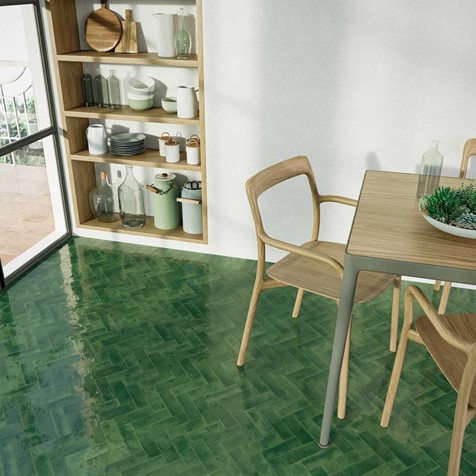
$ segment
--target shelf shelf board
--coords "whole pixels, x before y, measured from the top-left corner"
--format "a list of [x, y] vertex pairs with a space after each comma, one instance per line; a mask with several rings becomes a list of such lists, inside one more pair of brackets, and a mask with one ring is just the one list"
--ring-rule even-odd
[[161, 108], [154, 108], [143, 111], [137, 111], [132, 109], [128, 106], [122, 106], [118, 108], [110, 108], [88, 107], [81, 106], [65, 111], [64, 113], [66, 117], [101, 119], [111, 119], [127, 121], [135, 121], [155, 123], [163, 123], [189, 125], [199, 126], [200, 122], [199, 117], [188, 119], [180, 118], [175, 114], [168, 113]]
[[155, 227], [153, 217], [147, 217], [145, 227], [135, 228], [124, 228], [122, 225], [120, 220], [112, 223], [104, 223], [100, 222], [95, 219], [92, 219], [79, 225], [79, 228], [96, 230], [101, 231], [106, 231], [114, 233], [121, 233], [151, 237], [190, 242], [195, 243], [205, 244], [202, 234], [189, 234], [183, 231], [182, 226], [172, 230], [161, 230]]
[[126, 53], [102, 52], [84, 50], [58, 55], [56, 60], [63, 62], [85, 62], [111, 64], [141, 65], [168, 66], [173, 67], [194, 68], [198, 68], [198, 60], [197, 55], [191, 55], [189, 59], [181, 60], [174, 58], [159, 58], [156, 52], [142, 53], [136, 53], [130, 54]]
[[76, 152], [70, 156], [72, 161], [90, 162], [99, 163], [128, 165], [169, 169], [178, 170], [184, 170], [197, 172], [201, 172], [201, 166], [187, 164], [185, 157], [185, 153], [181, 153], [181, 160], [177, 163], [170, 163], [165, 161], [165, 157], [160, 156], [158, 150], [154, 149], [147, 149], [146, 151], [140, 154], [127, 156], [121, 156], [110, 153], [99, 155], [91, 155], [87, 150]]

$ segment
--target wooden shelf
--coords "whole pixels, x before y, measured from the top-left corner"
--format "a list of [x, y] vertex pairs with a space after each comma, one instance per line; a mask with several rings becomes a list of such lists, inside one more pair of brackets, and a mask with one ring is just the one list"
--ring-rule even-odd
[[178, 170], [184, 170], [197, 172], [201, 172], [201, 166], [187, 164], [185, 157], [185, 153], [181, 153], [181, 160], [177, 163], [170, 163], [165, 161], [165, 157], [160, 156], [158, 150], [154, 149], [147, 149], [145, 152], [140, 154], [127, 156], [121, 156], [110, 153], [99, 155], [91, 155], [87, 150], [76, 152], [69, 157], [74, 161], [114, 164], [130, 165]]
[[82, 106], [64, 111], [65, 117], [70, 117], [94, 119], [112, 119], [126, 121], [132, 121], [156, 123], [163, 123], [189, 125], [200, 126], [200, 121], [199, 117], [189, 119], [179, 118], [176, 113], [168, 113], [161, 108], [153, 108], [142, 111], [137, 111], [132, 109], [128, 106], [122, 106], [119, 108], [109, 108], [87, 107]]
[[203, 234], [191, 234], [184, 232], [182, 226], [172, 230], [162, 230], [155, 227], [154, 222], [154, 218], [147, 216], [145, 227], [135, 228], [127, 228], [123, 227], [120, 220], [112, 223], [102, 223], [95, 219], [92, 219], [80, 224], [80, 228], [97, 230], [102, 231], [109, 231], [115, 233], [123, 233], [132, 235], [136, 235], [183, 241], [197, 243], [204, 243]]
[[[81, 0], [47, 0], [46, 14], [51, 34], [51, 47], [54, 52], [55, 73], [58, 90], [59, 107], [61, 111], [64, 143], [66, 153], [75, 227], [80, 231], [99, 232], [94, 234], [107, 239], [114, 239], [116, 234], [152, 237], [203, 244], [208, 242], [205, 109], [203, 62], [202, 0], [183, 2], [195, 9], [196, 34], [195, 39], [196, 54], [185, 60], [158, 57], [155, 51], [134, 54], [83, 50], [84, 28], [76, 10]], [[153, 218], [149, 217], [146, 226], [136, 229], [123, 228], [120, 222], [106, 223], [94, 221], [88, 195], [97, 186], [96, 165], [112, 164], [137, 166], [155, 169], [165, 169], [185, 175], [195, 173], [199, 175], [202, 183], [202, 211], [203, 235], [192, 235], [185, 233], [181, 227], [174, 230], [163, 231], [155, 227]], [[174, 83], [185, 73], [196, 79], [198, 92], [199, 116], [192, 119], [179, 118], [176, 113], [171, 114], [158, 107], [142, 111], [133, 110], [127, 105], [116, 108], [85, 107], [81, 81], [84, 71], [83, 64], [99, 66], [108, 65], [118, 65], [129, 66], [133, 73], [138, 73], [144, 65], [156, 70], [159, 77], [161, 68], [168, 68], [167, 75]], [[177, 163], [167, 163], [156, 149], [148, 149], [143, 153], [132, 156], [120, 156], [109, 153], [97, 156], [89, 154], [86, 135], [87, 128], [93, 120], [116, 122], [124, 121], [135, 123], [130, 129], [147, 129], [152, 134], [160, 134], [162, 128], [156, 124], [164, 124], [168, 128], [177, 125], [185, 126], [186, 134], [196, 133], [201, 139], [200, 153], [201, 165], [187, 165], [185, 153], [181, 153], [181, 160]], [[152, 51], [155, 47], [148, 43], [147, 48]], [[94, 1], [87, 0], [92, 10]], [[149, 142], [154, 148], [159, 143]], [[152, 208], [148, 213], [153, 214]]]
[[174, 58], [164, 58], [158, 57], [156, 52], [131, 54], [123, 53], [88, 51], [79, 51], [58, 55], [57, 60], [61, 62], [74, 62], [85, 63], [89, 62], [93, 63], [112, 64], [143, 65], [164, 66], [190, 68], [198, 68], [198, 63], [197, 55], [191, 55], [189, 59], [181, 60]]

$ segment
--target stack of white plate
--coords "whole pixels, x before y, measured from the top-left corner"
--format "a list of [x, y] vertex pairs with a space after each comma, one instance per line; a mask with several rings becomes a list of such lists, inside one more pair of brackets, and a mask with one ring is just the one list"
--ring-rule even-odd
[[146, 135], [141, 133], [121, 133], [110, 136], [110, 150], [112, 154], [124, 156], [138, 154], [144, 152], [145, 148]]

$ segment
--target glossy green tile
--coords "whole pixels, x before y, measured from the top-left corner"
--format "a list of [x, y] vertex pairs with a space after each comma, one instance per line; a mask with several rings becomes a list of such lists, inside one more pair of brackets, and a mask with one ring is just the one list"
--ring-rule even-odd
[[[411, 343], [389, 429], [381, 429], [379, 421], [394, 356], [388, 352], [390, 292], [355, 309], [347, 418], [334, 423], [330, 448], [323, 450], [317, 445], [336, 315], [335, 303], [307, 294], [298, 320], [290, 318], [296, 291], [283, 288], [262, 294], [245, 369], [238, 369], [235, 364], [254, 277], [253, 261], [78, 238], [74, 238], [0, 293], [0, 475], [33, 475], [78, 476], [127, 475], [344, 475], [445, 474], [455, 400], [452, 390], [422, 349]], [[475, 474], [476, 445], [473, 424], [467, 429], [461, 474]], [[476, 293], [465, 289], [453, 289], [448, 311], [475, 310]], [[431, 285], [423, 289], [432, 297]]]

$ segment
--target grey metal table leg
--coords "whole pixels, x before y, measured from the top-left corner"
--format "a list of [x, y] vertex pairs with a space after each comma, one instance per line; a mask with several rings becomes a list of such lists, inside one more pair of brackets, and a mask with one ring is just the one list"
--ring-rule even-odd
[[344, 267], [344, 273], [341, 290], [340, 301], [338, 310], [336, 326], [329, 374], [319, 444], [320, 447], [324, 448], [328, 446], [332, 420], [335, 408], [337, 391], [341, 366], [345, 347], [345, 343], [352, 310], [356, 284], [358, 276], [358, 270], [353, 269], [351, 258], [346, 255]]

